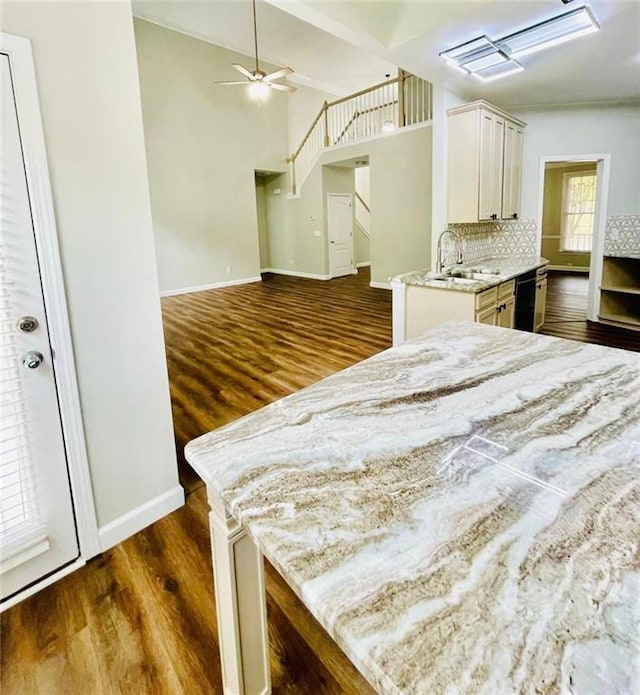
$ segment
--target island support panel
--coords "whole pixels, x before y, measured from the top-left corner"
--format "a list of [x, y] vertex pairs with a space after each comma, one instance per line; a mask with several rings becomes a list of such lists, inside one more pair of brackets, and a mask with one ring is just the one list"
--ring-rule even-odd
[[222, 668], [224, 695], [266, 695], [271, 692], [268, 636], [263, 559], [259, 550], [236, 520], [227, 513], [222, 499], [208, 486], [208, 498], [211, 509], [210, 516], [216, 608]]

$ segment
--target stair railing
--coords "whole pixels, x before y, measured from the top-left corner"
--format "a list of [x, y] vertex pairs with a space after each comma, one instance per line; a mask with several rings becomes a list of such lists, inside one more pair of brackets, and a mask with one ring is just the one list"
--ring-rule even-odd
[[354, 142], [373, 137], [410, 125], [432, 120], [432, 84], [400, 69], [397, 77], [331, 102], [325, 102], [296, 151], [286, 160], [290, 165], [290, 183], [291, 193], [295, 194], [312, 169], [318, 156], [325, 147]]

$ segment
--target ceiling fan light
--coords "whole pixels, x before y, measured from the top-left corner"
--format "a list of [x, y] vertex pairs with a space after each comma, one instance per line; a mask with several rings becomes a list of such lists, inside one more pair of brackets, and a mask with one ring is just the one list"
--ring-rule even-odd
[[260, 103], [264, 103], [267, 99], [269, 95], [270, 90], [268, 85], [261, 81], [255, 81], [250, 84], [248, 89], [249, 97], [254, 101]]

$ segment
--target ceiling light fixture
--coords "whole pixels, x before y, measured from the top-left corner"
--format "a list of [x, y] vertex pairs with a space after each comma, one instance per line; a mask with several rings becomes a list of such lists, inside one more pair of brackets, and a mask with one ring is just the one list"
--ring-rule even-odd
[[446, 64], [467, 74], [471, 74], [483, 81], [491, 81], [525, 70], [515, 58], [535, 52], [597, 31], [600, 27], [589, 7], [585, 5], [518, 31], [497, 40], [493, 40], [486, 36], [481, 36], [440, 53]]
[[498, 40], [497, 44], [511, 56], [516, 57], [527, 55], [598, 31], [600, 27], [588, 6], [586, 5], [519, 31]]
[[249, 84], [248, 90], [249, 96], [252, 100], [259, 103], [263, 103], [268, 99], [269, 95], [269, 85], [261, 81], [256, 81]]

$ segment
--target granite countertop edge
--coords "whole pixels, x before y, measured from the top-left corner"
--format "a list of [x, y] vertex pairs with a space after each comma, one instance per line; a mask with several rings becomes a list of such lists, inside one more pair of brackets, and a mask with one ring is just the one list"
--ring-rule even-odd
[[397, 275], [391, 278], [391, 284], [423, 287], [431, 289], [460, 292], [471, 294], [478, 293], [506, 282], [518, 276], [536, 269], [548, 264], [548, 260], [542, 257], [535, 256], [521, 259], [497, 258], [491, 257], [454, 266], [456, 270], [462, 271], [481, 268], [483, 272], [494, 272], [496, 277], [489, 279], [483, 279], [470, 283], [460, 284], [448, 283], [444, 285], [438, 278], [443, 274], [429, 269], [419, 270]]

